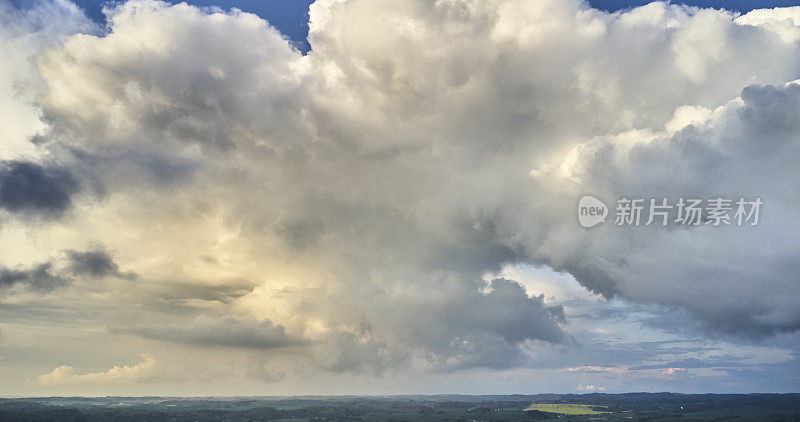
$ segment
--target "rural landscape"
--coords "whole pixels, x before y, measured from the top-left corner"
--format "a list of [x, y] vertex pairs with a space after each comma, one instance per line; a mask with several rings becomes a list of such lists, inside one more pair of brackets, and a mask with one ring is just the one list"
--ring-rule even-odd
[[62, 397], [7, 399], [0, 400], [0, 420], [5, 421], [225, 421], [504, 421], [550, 420], [555, 421], [724, 421], [800, 421], [800, 394], [709, 394], [632, 393], [628, 394], [587, 394], [491, 395], [473, 396], [459, 395], [262, 397], [216, 398], [119, 397], [89, 398]]

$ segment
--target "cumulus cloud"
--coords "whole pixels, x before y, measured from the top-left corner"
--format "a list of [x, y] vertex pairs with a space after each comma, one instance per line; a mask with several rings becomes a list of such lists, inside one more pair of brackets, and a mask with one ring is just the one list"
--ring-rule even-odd
[[[136, 327], [128, 333], [189, 343], [274, 349], [287, 344], [303, 345], [316, 366], [335, 371], [411, 366], [449, 370], [511, 367], [527, 361], [531, 343], [569, 343], [564, 312], [513, 280], [491, 278], [509, 264], [543, 265], [570, 274], [593, 293], [685, 310], [711, 333], [754, 337], [798, 330], [797, 207], [796, 168], [800, 87], [790, 83], [800, 70], [794, 7], [745, 15], [658, 2], [623, 12], [605, 13], [576, 0], [513, 1], [319, 0], [311, 6], [309, 40], [313, 51], [304, 56], [261, 18], [237, 11], [224, 12], [144, 0], [131, 0], [110, 10], [107, 35], [76, 34], [38, 56], [36, 63], [43, 85], [35, 99], [47, 128], [38, 139], [39, 147], [103, 184], [103, 198], [87, 197], [75, 205], [85, 218], [38, 227], [31, 236], [59, 240], [53, 247], [66, 250], [75, 237], [96, 237], [138, 259], [133, 268], [156, 279], [198, 279], [198, 285], [250, 280], [248, 293], [227, 298], [225, 306], [251, 318], [243, 320], [210, 315], [185, 326]], [[610, 201], [619, 197], [760, 196], [766, 204], [759, 227], [623, 228], [607, 225], [588, 232], [575, 223], [575, 202], [586, 191]], [[100, 256], [76, 255], [72, 269], [89, 275], [119, 271]], [[98, 228], [86, 235], [90, 217]]]
[[581, 391], [589, 392], [600, 391], [605, 391], [607, 387], [603, 386], [596, 386], [593, 384], [579, 384], [576, 388], [576, 390]]
[[18, 9], [7, 1], [0, 2], [0, 53], [4, 59], [0, 71], [0, 133], [2, 140], [0, 147], [0, 160], [14, 160], [39, 157], [41, 153], [30, 140], [35, 139], [38, 132], [47, 130], [40, 120], [41, 110], [34, 104], [36, 89], [40, 81], [34, 68], [33, 57], [41, 53], [42, 49], [58, 44], [62, 37], [85, 31], [89, 32], [94, 30], [94, 25], [83, 14], [75, 4], [66, 0], [26, 2], [24, 9]]
[[156, 375], [157, 361], [150, 355], [142, 354], [143, 361], [133, 365], [129, 365], [115, 366], [105, 371], [82, 373], [77, 373], [74, 367], [68, 366], [61, 366], [54, 369], [49, 373], [41, 375], [36, 378], [36, 382], [41, 385], [48, 386], [53, 386], [88, 383], [141, 382]]
[[[716, 109], [707, 123], [689, 125], [674, 133], [656, 133], [636, 142], [625, 142], [627, 135], [595, 140], [579, 147], [569, 171], [577, 189], [593, 189], [611, 198], [638, 196], [648, 197], [761, 198], [765, 203], [764, 218], [757, 227], [685, 228], [674, 230], [603, 230], [589, 234], [583, 239], [585, 248], [601, 251], [607, 263], [601, 264], [585, 260], [582, 252], [564, 252], [565, 267], [589, 287], [645, 302], [652, 302], [687, 308], [711, 330], [753, 336], [800, 329], [800, 316], [788, 298], [797, 296], [796, 269], [791, 262], [798, 249], [792, 234], [800, 227], [790, 214], [798, 205], [798, 196], [784, 181], [795, 177], [785, 172], [791, 167], [787, 158], [799, 152], [797, 145], [800, 86], [790, 83], [782, 86], [749, 86], [743, 90], [740, 97]], [[758, 269], [744, 263], [744, 257], [750, 257], [760, 263]], [[706, 292], [717, 299], [712, 300], [695, 292]], [[607, 285], [597, 280], [613, 280]], [[722, 249], [713, 245], [728, 245]]]

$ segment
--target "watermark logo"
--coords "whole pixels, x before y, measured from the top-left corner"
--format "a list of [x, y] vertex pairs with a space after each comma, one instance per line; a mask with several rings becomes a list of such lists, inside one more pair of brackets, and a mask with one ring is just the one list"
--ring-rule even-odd
[[[736, 200], [722, 197], [716, 197], [704, 200], [697, 198], [681, 198], [672, 202], [667, 198], [652, 198], [648, 199], [623, 197], [617, 201], [614, 211], [614, 226], [647, 226], [654, 225], [699, 226], [703, 225], [716, 226], [756, 226], [759, 222], [760, 213], [763, 202], [761, 198], [747, 199], [742, 197]], [[583, 228], [591, 228], [605, 222], [610, 210], [601, 200], [589, 195], [584, 195], [578, 202], [578, 221]]]
[[608, 207], [600, 200], [590, 195], [585, 195], [578, 201], [578, 220], [581, 226], [585, 228], [591, 228], [603, 223], [604, 223], [609, 213]]

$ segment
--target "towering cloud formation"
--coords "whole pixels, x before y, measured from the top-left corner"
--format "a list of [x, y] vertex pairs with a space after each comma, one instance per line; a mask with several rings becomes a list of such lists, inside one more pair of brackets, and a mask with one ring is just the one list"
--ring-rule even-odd
[[[0, 203], [13, 223], [18, 209], [65, 209], [80, 180], [99, 192], [76, 203], [73, 217], [30, 228], [32, 239], [49, 239], [54, 249], [85, 249], [84, 242], [103, 242], [140, 275], [140, 286], [174, 278], [204, 285], [247, 284], [245, 292], [212, 299], [214, 307], [185, 301], [169, 312], [157, 305], [141, 308], [156, 327], [111, 330], [178, 342], [236, 345], [276, 350], [291, 346], [308, 354], [317, 365], [335, 371], [417, 365], [449, 370], [473, 367], [506, 368], [523, 362], [532, 342], [571, 342], [563, 331], [564, 312], [510, 279], [491, 279], [507, 264], [528, 263], [570, 273], [585, 287], [604, 296], [685, 309], [712, 334], [762, 336], [800, 329], [798, 267], [798, 141], [800, 134], [800, 85], [789, 83], [799, 75], [800, 8], [753, 12], [747, 15], [658, 3], [611, 15], [574, 0], [511, 1], [319, 0], [311, 6], [310, 41], [313, 51], [304, 56], [259, 17], [236, 11], [206, 10], [145, 0], [131, 0], [109, 11], [109, 31], [103, 36], [77, 34], [36, 57], [41, 86], [36, 101], [47, 127], [36, 136], [41, 149], [69, 167], [75, 178], [27, 171], [25, 179], [3, 170], [0, 184], [54, 182], [65, 195], [44, 195], [57, 204], [19, 195]], [[620, 197], [761, 197], [766, 205], [758, 227], [629, 228], [606, 226], [588, 232], [577, 224], [574, 206], [585, 191], [610, 200]], [[99, 277], [119, 273], [103, 257], [73, 254], [74, 272]], [[226, 332], [223, 325], [234, 329], [215, 341], [206, 334]]]

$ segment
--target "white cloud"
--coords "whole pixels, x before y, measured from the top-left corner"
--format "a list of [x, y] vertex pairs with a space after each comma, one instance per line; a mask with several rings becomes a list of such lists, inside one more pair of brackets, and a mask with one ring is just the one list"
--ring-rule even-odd
[[50, 373], [41, 375], [35, 380], [40, 385], [52, 386], [87, 383], [139, 382], [155, 376], [157, 363], [151, 355], [142, 354], [143, 361], [134, 365], [115, 366], [105, 371], [95, 372], [91, 372], [83, 374], [76, 373], [75, 368], [68, 366], [61, 366], [56, 368]]
[[601, 391], [605, 391], [607, 387], [603, 386], [596, 386], [593, 384], [579, 384], [576, 388], [576, 390], [581, 391], [590, 392]]
[[[44, 48], [52, 46], [63, 37], [79, 31], [91, 30], [93, 26], [74, 4], [65, 0], [43, 2], [37, 7], [24, 11], [18, 10], [6, 2], [0, 2], [0, 54], [3, 58], [3, 64], [0, 68], [0, 136], [3, 140], [0, 146], [0, 159], [6, 160], [21, 157], [35, 157], [43, 154], [28, 140], [47, 127], [40, 122], [40, 110], [33, 104], [35, 87], [40, 83], [31, 60]], [[60, 18], [50, 20], [55, 14]]]
[[679, 375], [687, 372], [685, 371], [688, 371], [684, 368], [668, 368], [664, 370], [664, 374], [667, 375]]
[[577, 367], [566, 368], [566, 370], [571, 372], [590, 373], [602, 373], [623, 374], [628, 371], [628, 367], [613, 367], [591, 366], [583, 366]]

